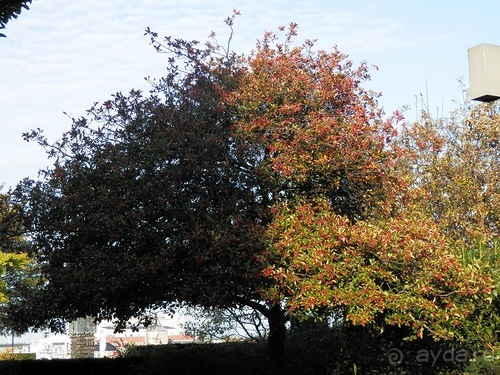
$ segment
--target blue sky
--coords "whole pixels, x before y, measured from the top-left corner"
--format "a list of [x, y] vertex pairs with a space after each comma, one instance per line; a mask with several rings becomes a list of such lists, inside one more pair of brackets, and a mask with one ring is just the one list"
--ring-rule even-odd
[[317, 47], [328, 50], [335, 44], [356, 63], [364, 60], [380, 69], [373, 72], [368, 88], [382, 92], [381, 104], [387, 113], [406, 105], [413, 107], [405, 113], [410, 121], [416, 119], [415, 102], [421, 93], [429, 104], [431, 112], [441, 116], [456, 107], [462, 96], [457, 79], [462, 77], [468, 86], [467, 49], [481, 43], [500, 44], [500, 2], [491, 0], [476, 2], [459, 0], [407, 1], [369, 0], [346, 1], [338, 0], [318, 1], [184, 0], [92, 0], [78, 1], [56, 0], [34, 0], [30, 10], [22, 13], [19, 19], [11, 21], [4, 32], [8, 37], [0, 39], [0, 184], [5, 184], [4, 191], [25, 177], [36, 178], [38, 170], [51, 164], [39, 146], [22, 140], [21, 134], [34, 128], [42, 128], [49, 139], [56, 140], [72, 123], [62, 112], [78, 118], [95, 102], [102, 102], [118, 91], [126, 92], [133, 88], [147, 90], [144, 76], [160, 77], [166, 65], [166, 56], [157, 54], [143, 34], [147, 26], [160, 34], [203, 41], [214, 30], [223, 42], [229, 33], [222, 20], [236, 8], [243, 14], [236, 20], [233, 49], [239, 52], [248, 52], [265, 31], [277, 30], [278, 26], [294, 22], [299, 23], [299, 39], [318, 38]]

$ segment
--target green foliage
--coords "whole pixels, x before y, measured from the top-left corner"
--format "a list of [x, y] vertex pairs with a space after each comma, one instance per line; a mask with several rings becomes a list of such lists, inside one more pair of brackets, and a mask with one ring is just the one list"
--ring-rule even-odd
[[414, 123], [406, 125], [400, 136], [401, 147], [406, 150], [407, 156], [404, 160], [412, 187], [420, 190], [420, 195], [415, 202], [421, 207], [415, 207], [428, 213], [445, 231], [447, 235], [455, 241], [471, 244], [478, 238], [490, 239], [499, 235], [500, 221], [500, 103], [493, 103], [476, 105], [466, 102], [452, 112], [449, 117], [433, 119], [428, 112], [424, 111], [420, 119]]
[[399, 139], [408, 156], [400, 165], [405, 166], [409, 182], [413, 189], [413, 209], [425, 213], [437, 223], [449, 239], [452, 251], [468, 273], [484, 280], [490, 284], [489, 293], [473, 295], [474, 307], [459, 328], [471, 347], [490, 350], [498, 345], [500, 325], [498, 292], [500, 275], [499, 270], [498, 239], [500, 224], [500, 149], [498, 141], [500, 134], [499, 103], [476, 104], [466, 101], [446, 117], [435, 119], [427, 111], [423, 111], [420, 119], [412, 124], [407, 124]]
[[[401, 340], [401, 336], [397, 331], [385, 332], [382, 336], [368, 327], [351, 327], [347, 326], [332, 328], [320, 325], [310, 325], [305, 329], [295, 330], [290, 334], [287, 346], [286, 366], [280, 374], [301, 375], [332, 374], [392, 374], [396, 375], [431, 374], [451, 375], [468, 374], [497, 374], [499, 362], [488, 356], [478, 355], [469, 365], [461, 361], [461, 357], [456, 354], [460, 349], [449, 345], [428, 340], [420, 340], [416, 342], [408, 342]], [[205, 373], [216, 374], [276, 374], [264, 345], [246, 342], [235, 342], [222, 344], [182, 344], [132, 347], [125, 356], [115, 359], [98, 359], [35, 361], [31, 360], [15, 361], [0, 361], [0, 374], [19, 374], [27, 375], [44, 373], [57, 374], [110, 374], [176, 375]], [[396, 360], [391, 355], [396, 348], [403, 356]], [[423, 353], [433, 353], [427, 356]]]
[[462, 375], [495, 375], [500, 373], [500, 360], [497, 355], [497, 357], [480, 356], [480, 357], [471, 362], [465, 369]]
[[475, 309], [475, 299], [491, 292], [490, 280], [484, 280], [475, 272], [463, 268], [450, 249], [438, 226], [425, 218], [400, 216], [386, 220], [351, 222], [344, 217], [332, 214], [322, 201], [312, 204], [304, 203], [281, 209], [268, 234], [273, 241], [272, 246], [275, 255], [265, 273], [277, 282], [269, 291], [269, 298], [277, 298], [286, 300], [291, 313], [300, 317], [324, 310], [344, 314], [344, 318], [356, 325], [377, 324], [382, 332], [387, 326], [410, 327], [410, 338], [421, 338], [425, 335], [430, 335], [436, 339], [450, 339], [461, 335], [457, 327]]
[[28, 360], [35, 360], [36, 358], [36, 353], [13, 353], [11, 348], [7, 348], [9, 349], [6, 349], [0, 353], [0, 361], [9, 361]]
[[475, 300], [476, 307], [473, 314], [470, 315], [464, 327], [469, 344], [477, 349], [495, 350], [500, 343], [500, 299], [498, 294], [500, 289], [500, 241], [498, 238], [487, 241], [476, 240], [475, 245], [463, 246], [461, 260], [464, 265], [473, 271], [483, 273], [491, 278], [494, 282], [494, 288], [491, 294], [486, 298]]
[[143, 373], [152, 375], [169, 374], [193, 374], [204, 372], [215, 374], [273, 374], [270, 358], [267, 354], [265, 345], [261, 344], [240, 342], [238, 343], [204, 344], [184, 344], [172, 345], [137, 347], [135, 351], [130, 353], [131, 358], [141, 358], [145, 359], [142, 366], [137, 369]]
[[[347, 325], [332, 328], [319, 324], [312, 324], [292, 331], [287, 340], [286, 364], [280, 373], [305, 375], [326, 374], [351, 374], [355, 371], [360, 374], [417, 374], [438, 373], [445, 374], [460, 373], [465, 364], [450, 354], [457, 350], [446, 343], [437, 343], [432, 340], [420, 340], [412, 342], [403, 341], [397, 330], [388, 331], [381, 335], [370, 327], [354, 327]], [[188, 374], [203, 371], [220, 374], [268, 374], [275, 373], [265, 347], [261, 344], [242, 342], [212, 344], [172, 345], [136, 347], [128, 355], [132, 357], [145, 359], [141, 370], [147, 374], [162, 374], [169, 368], [173, 374]], [[403, 355], [401, 362], [390, 362], [391, 349], [398, 349]], [[432, 351], [434, 357], [422, 355]]]
[[[30, 360], [0, 361], [0, 373], [3, 375], [28, 375], [51, 374], [57, 375], [70, 374], [76, 375], [97, 374], [136, 374], [139, 372], [134, 372], [136, 368], [140, 368], [142, 360], [137, 358], [101, 359], [64, 359], [42, 360]], [[142, 374], [146, 374], [144, 371]]]
[[5, 304], [8, 300], [8, 292], [9, 286], [8, 281], [12, 276], [14, 274], [22, 270], [28, 266], [28, 258], [26, 254], [20, 254], [4, 253], [0, 252], [0, 304]]
[[25, 232], [25, 228], [18, 216], [19, 212], [16, 206], [11, 203], [9, 194], [0, 194], [0, 251], [7, 253], [24, 253], [28, 251], [29, 247], [29, 243], [23, 239], [23, 235]]
[[38, 130], [26, 135], [27, 139], [37, 140], [55, 160], [55, 166], [45, 171], [42, 181], [23, 181], [11, 195], [36, 249], [39, 271], [43, 275], [38, 292], [29, 294], [10, 308], [9, 314], [27, 327], [48, 324], [59, 330], [66, 320], [89, 314], [97, 319], [116, 319], [121, 326], [131, 317], [143, 315], [151, 307], [169, 308], [181, 301], [197, 305], [224, 307], [255, 300], [253, 306], [266, 312], [267, 306], [259, 303], [260, 268], [255, 256], [263, 250], [262, 226], [267, 208], [258, 198], [269, 194], [254, 172], [246, 145], [233, 137], [231, 115], [221, 107], [220, 89], [224, 84], [207, 61], [212, 51], [197, 50], [190, 42], [168, 41], [168, 46], [178, 58], [187, 57], [186, 65], [181, 71], [173, 60], [165, 78], [154, 84], [154, 92], [147, 98], [137, 91], [131, 91], [129, 95], [115, 94], [112, 99], [90, 109], [88, 118], [73, 119], [72, 128], [57, 142], [51, 145]]
[[5, 307], [11, 302], [15, 300], [18, 295], [18, 290], [17, 285], [30, 283], [32, 279], [28, 278], [28, 273], [32, 266], [32, 262], [27, 253], [28, 243], [22, 235], [23, 229], [20, 221], [16, 220], [16, 208], [9, 204], [8, 194], [1, 194], [0, 197], [0, 331], [3, 332], [8, 329], [8, 318], [4, 311]]

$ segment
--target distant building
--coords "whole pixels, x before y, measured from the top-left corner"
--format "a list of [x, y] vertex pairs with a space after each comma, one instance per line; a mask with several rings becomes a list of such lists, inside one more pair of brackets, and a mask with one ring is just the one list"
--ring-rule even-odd
[[178, 320], [174, 320], [165, 316], [158, 316], [155, 323], [148, 327], [140, 326], [132, 330], [132, 327], [127, 327], [124, 332], [114, 333], [114, 326], [110, 323], [98, 325], [95, 333], [97, 349], [95, 357], [112, 357], [118, 355], [119, 352], [124, 350], [130, 345], [138, 346], [149, 345], [180, 344], [195, 342], [195, 338], [185, 335], [181, 328], [182, 322]]
[[69, 335], [63, 334], [51, 335], [47, 335], [46, 337], [38, 341], [36, 341], [30, 344], [30, 352], [36, 354], [36, 359], [65, 359], [70, 357], [70, 343], [71, 343]]
[[190, 336], [185, 335], [182, 329], [182, 318], [174, 319], [159, 315], [154, 323], [147, 328], [140, 325], [135, 331], [130, 326], [120, 333], [114, 333], [114, 326], [109, 322], [103, 322], [89, 329], [81, 327], [85, 322], [80, 321], [69, 326], [68, 334], [52, 334], [48, 332], [28, 335], [18, 338], [18, 342], [13, 341], [0, 343], [0, 352], [11, 351], [15, 353], [36, 353], [36, 359], [58, 359], [71, 358], [73, 336], [73, 344], [78, 343], [74, 340], [77, 330], [84, 331], [94, 330], [92, 334], [84, 339], [91, 340], [88, 344], [93, 357], [112, 357], [117, 356], [119, 352], [125, 350], [128, 345], [155, 345], [192, 343], [196, 340]]
[[30, 343], [26, 342], [17, 342], [14, 344], [11, 343], [9, 344], [6, 343], [0, 344], [0, 353], [14, 353], [18, 354], [21, 353], [23, 354], [30, 353]]
[[14, 340], [11, 344], [4, 343], [0, 345], [0, 353], [9, 352], [15, 354], [26, 354], [31, 353], [35, 354], [36, 359], [60, 359], [69, 358], [70, 343], [69, 336], [62, 334], [54, 335], [47, 332], [40, 337], [31, 337], [32, 341], [18, 341]]

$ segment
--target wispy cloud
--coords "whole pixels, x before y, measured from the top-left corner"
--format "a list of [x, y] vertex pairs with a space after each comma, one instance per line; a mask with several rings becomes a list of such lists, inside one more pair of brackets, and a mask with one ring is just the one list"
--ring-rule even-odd
[[449, 95], [451, 89], [456, 90], [455, 78], [466, 73], [466, 48], [477, 42], [500, 42], [481, 39], [493, 35], [500, 35], [500, 28], [495, 16], [500, 9], [500, 4], [489, 4], [490, 12], [484, 12], [470, 2], [446, 1], [395, 2], [387, 0], [331, 1], [244, 0], [234, 1], [182, 0], [132, 0], [110, 1], [93, 0], [79, 1], [34, 1], [30, 11], [8, 25], [8, 38], [0, 40], [0, 181], [12, 186], [25, 176], [36, 177], [36, 171], [49, 163], [36, 145], [22, 142], [21, 133], [35, 127], [42, 127], [51, 139], [56, 139], [69, 126], [69, 119], [63, 115], [63, 111], [79, 117], [95, 101], [104, 101], [115, 91], [127, 91], [132, 88], [147, 89], [143, 76], [162, 76], [167, 58], [156, 53], [143, 33], [148, 26], [162, 35], [172, 35], [179, 38], [204, 40], [213, 29], [223, 43], [230, 33], [222, 20], [236, 8], [242, 12], [235, 25], [233, 48], [241, 52], [250, 50], [264, 33], [293, 21], [299, 23], [299, 39], [318, 38], [317, 46], [326, 50], [335, 44], [356, 61], [365, 60], [380, 67], [372, 83], [374, 89], [384, 92], [384, 105], [393, 108], [403, 104], [411, 104], [414, 94], [424, 87], [428, 78], [430, 87], [438, 87], [436, 96]]

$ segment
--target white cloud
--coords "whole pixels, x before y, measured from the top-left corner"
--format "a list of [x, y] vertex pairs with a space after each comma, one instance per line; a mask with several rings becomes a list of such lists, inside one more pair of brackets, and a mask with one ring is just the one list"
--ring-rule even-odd
[[146, 87], [143, 76], [161, 76], [166, 64], [166, 56], [156, 54], [143, 30], [148, 26], [162, 35], [204, 41], [212, 29], [223, 43], [230, 33], [222, 20], [236, 8], [243, 14], [236, 20], [233, 48], [241, 52], [250, 50], [265, 31], [272, 31], [293, 21], [299, 23], [299, 39], [318, 38], [317, 46], [326, 50], [335, 44], [355, 61], [365, 60], [381, 67], [375, 74], [371, 87], [384, 93], [384, 105], [391, 110], [403, 104], [412, 104], [414, 95], [424, 89], [427, 81], [432, 94], [441, 104], [441, 98], [452, 96], [457, 90], [456, 78], [467, 74], [466, 48], [481, 42], [500, 43], [490, 38], [500, 36], [500, 27], [496, 19], [500, 4], [490, 4], [488, 13], [470, 2], [446, 1], [395, 2], [387, 0], [331, 1], [241, 0], [237, 1], [179, 0], [130, 0], [110, 1], [92, 0], [78, 1], [56, 0], [33, 1], [31, 9], [7, 25], [7, 38], [0, 39], [0, 181], [12, 185], [25, 176], [36, 177], [36, 171], [48, 164], [40, 149], [21, 140], [21, 133], [35, 127], [44, 128], [49, 138], [56, 139], [70, 124], [63, 111], [79, 117], [95, 101], [104, 101], [113, 92]]

